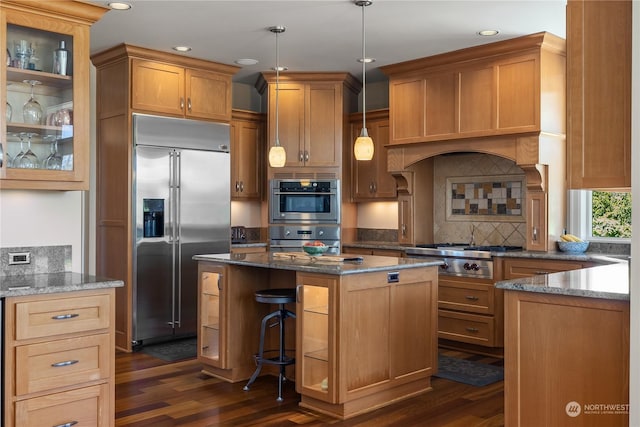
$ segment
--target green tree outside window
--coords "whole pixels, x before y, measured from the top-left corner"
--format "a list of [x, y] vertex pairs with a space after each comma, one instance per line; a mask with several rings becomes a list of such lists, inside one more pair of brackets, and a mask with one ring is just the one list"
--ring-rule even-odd
[[597, 237], [631, 238], [631, 194], [619, 192], [592, 191], [592, 236]]

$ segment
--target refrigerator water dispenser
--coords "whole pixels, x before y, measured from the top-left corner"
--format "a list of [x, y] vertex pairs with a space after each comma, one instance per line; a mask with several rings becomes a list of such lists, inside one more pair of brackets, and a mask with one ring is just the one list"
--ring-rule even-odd
[[143, 199], [143, 219], [144, 223], [143, 232], [143, 237], [145, 238], [164, 237], [164, 199]]

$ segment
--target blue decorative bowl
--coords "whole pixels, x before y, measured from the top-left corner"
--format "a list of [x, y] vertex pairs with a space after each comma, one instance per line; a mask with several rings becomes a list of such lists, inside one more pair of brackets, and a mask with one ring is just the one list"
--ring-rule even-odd
[[559, 241], [557, 242], [559, 250], [563, 252], [578, 253], [584, 253], [588, 249], [589, 243], [588, 241], [578, 242], [571, 242]]
[[306, 245], [302, 247], [304, 251], [305, 252], [310, 255], [315, 256], [320, 256], [324, 253], [330, 248], [326, 245], [322, 246], [316, 246]]

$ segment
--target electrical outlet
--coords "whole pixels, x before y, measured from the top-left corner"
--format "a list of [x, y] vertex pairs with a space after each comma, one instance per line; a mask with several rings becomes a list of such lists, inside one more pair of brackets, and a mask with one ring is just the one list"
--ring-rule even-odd
[[31, 264], [30, 263], [30, 252], [20, 252], [16, 253], [9, 253], [9, 265]]

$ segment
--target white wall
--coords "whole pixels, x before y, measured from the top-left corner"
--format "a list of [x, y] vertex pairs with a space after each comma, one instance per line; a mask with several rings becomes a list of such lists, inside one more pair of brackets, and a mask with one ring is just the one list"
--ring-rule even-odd
[[640, 275], [640, 258], [636, 255], [640, 249], [640, 232], [638, 232], [638, 224], [640, 224], [640, 173], [638, 165], [640, 165], [640, 118], [640, 48], [640, 2], [633, 1], [632, 71], [632, 165], [636, 165], [632, 170], [632, 223], [637, 225], [633, 235], [631, 245], [631, 255], [633, 259], [630, 270], [630, 307], [631, 313], [630, 362], [630, 426], [640, 426], [640, 295], [635, 288]]
[[378, 229], [392, 229], [397, 230], [398, 226], [398, 202], [372, 202], [370, 203], [359, 203], [357, 207], [357, 228]]
[[0, 194], [0, 247], [72, 245], [72, 271], [82, 272], [82, 224], [83, 202], [82, 192], [34, 191], [2, 190]]

